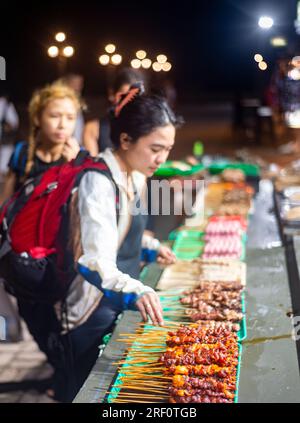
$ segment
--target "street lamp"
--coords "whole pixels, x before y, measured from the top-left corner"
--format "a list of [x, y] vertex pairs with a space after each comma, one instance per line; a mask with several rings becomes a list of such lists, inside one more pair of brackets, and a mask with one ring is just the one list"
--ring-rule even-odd
[[259, 19], [258, 24], [262, 29], [266, 29], [267, 30], [271, 28], [273, 26], [274, 22], [272, 18], [268, 16], [261, 16]]
[[113, 44], [107, 44], [105, 47], [105, 51], [110, 54], [114, 53], [116, 50], [116, 46]]
[[136, 55], [137, 59], [141, 60], [145, 59], [147, 55], [146, 51], [142, 50], [140, 50], [136, 52]]
[[163, 54], [161, 54], [156, 57], [158, 58], [156, 58], [158, 63], [163, 64], [167, 62], [167, 56]]
[[171, 63], [167, 62], [166, 62], [162, 64], [162, 70], [166, 72], [169, 72], [170, 71], [172, 67]]
[[254, 56], [254, 60], [258, 63], [262, 62], [263, 60], [263, 56], [260, 54], [255, 54]]
[[58, 32], [54, 37], [56, 41], [60, 43], [59, 47], [56, 45], [52, 45], [47, 49], [47, 53], [50, 58], [58, 58], [57, 64], [58, 66], [58, 72], [60, 76], [65, 72], [66, 67], [67, 63], [67, 59], [72, 57], [73, 56], [75, 51], [73, 46], [63, 44], [66, 39], [66, 34], [63, 32]]
[[116, 46], [113, 44], [107, 44], [104, 49], [106, 53], [99, 56], [98, 60], [101, 65], [104, 66], [112, 65], [117, 66], [121, 64], [123, 59], [121, 55], [117, 53], [116, 52]]
[[168, 59], [166, 55], [164, 54], [158, 54], [156, 58], [156, 62], [153, 63], [152, 67], [155, 72], [159, 72], [161, 71], [168, 72], [170, 71], [172, 67], [171, 63], [167, 61]]
[[142, 64], [141, 60], [136, 58], [136, 59], [131, 60], [131, 67], [135, 69], [139, 69], [140, 68]]
[[158, 62], [154, 62], [152, 65], [153, 70], [156, 72], [160, 72], [162, 69], [162, 64], [161, 64]]
[[63, 32], [58, 32], [55, 36], [55, 40], [58, 42], [64, 42], [66, 38], [66, 34]]
[[49, 47], [47, 52], [49, 57], [54, 58], [58, 56], [59, 54], [59, 50], [57, 46], [51, 46]]
[[171, 70], [172, 66], [170, 62], [160, 63], [157, 61], [152, 64], [152, 69], [156, 72], [161, 72], [159, 71], [168, 72]]
[[141, 68], [141, 67], [146, 70], [146, 69], [150, 69], [152, 64], [152, 60], [151, 59], [147, 57], [147, 52], [144, 50], [137, 50], [135, 54], [136, 58], [132, 59], [130, 63], [132, 68], [137, 69]]
[[258, 66], [260, 70], [265, 71], [267, 68], [268, 67], [266, 62], [262, 61], [258, 63]]
[[113, 65], [117, 65], [116, 66], [121, 64], [122, 60], [122, 56], [119, 54], [114, 54], [111, 58], [111, 62]]
[[100, 56], [99, 57], [99, 63], [104, 66], [108, 65], [110, 60], [110, 59], [109, 55], [105, 54], [104, 54]]
[[145, 69], [149, 69], [151, 67], [152, 63], [152, 61], [148, 58], [144, 58], [141, 62], [141, 66]]
[[287, 46], [287, 42], [286, 38], [282, 37], [278, 37], [280, 36], [271, 38], [270, 42], [272, 46], [277, 48], [280, 47], [285, 47]]
[[74, 54], [74, 48], [71, 46], [67, 46], [63, 48], [63, 53], [64, 57], [67, 57], [68, 58], [73, 56]]

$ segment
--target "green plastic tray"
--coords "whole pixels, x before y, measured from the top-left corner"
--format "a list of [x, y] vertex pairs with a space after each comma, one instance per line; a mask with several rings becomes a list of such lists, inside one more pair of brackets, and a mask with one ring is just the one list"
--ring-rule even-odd
[[247, 337], [247, 333], [246, 318], [246, 308], [245, 293], [243, 292], [241, 296], [242, 310], [244, 316], [241, 322], [240, 323], [240, 330], [237, 335], [238, 335], [238, 341], [240, 342], [244, 341]]
[[176, 238], [172, 249], [177, 258], [183, 260], [191, 260], [200, 256], [202, 253], [204, 245], [204, 239], [203, 241], [204, 232], [183, 230], [179, 232]]
[[260, 170], [259, 166], [247, 163], [241, 163], [221, 162], [217, 162], [212, 164], [208, 167], [209, 172], [212, 174], [218, 174], [225, 170], [226, 169], [238, 169], [242, 170], [245, 174], [247, 176], [254, 176], [258, 177], [260, 174]]
[[204, 165], [200, 164], [191, 167], [191, 169], [187, 170], [184, 171], [172, 166], [172, 161], [166, 161], [165, 163], [160, 166], [154, 174], [154, 176], [163, 177], [184, 176], [190, 176], [196, 174], [201, 171], [205, 169]]
[[239, 387], [240, 373], [241, 369], [242, 351], [242, 345], [239, 343], [238, 342], [239, 353], [237, 369], [236, 384], [236, 389], [235, 394], [234, 403], [238, 403], [239, 391]]

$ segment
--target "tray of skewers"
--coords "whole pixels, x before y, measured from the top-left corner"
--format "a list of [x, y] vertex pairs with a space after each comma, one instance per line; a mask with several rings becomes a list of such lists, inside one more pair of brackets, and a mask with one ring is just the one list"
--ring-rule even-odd
[[106, 402], [114, 402], [118, 403], [131, 402], [135, 403], [142, 402], [199, 403], [232, 403], [238, 401], [238, 389], [242, 348], [238, 342], [236, 333], [229, 322], [206, 322], [205, 324], [199, 323], [184, 325], [175, 324], [160, 328], [147, 325], [138, 329], [135, 335], [128, 341], [130, 345], [126, 354], [119, 363], [120, 367], [106, 398]]
[[201, 281], [195, 288], [183, 290], [179, 293], [169, 294], [165, 296], [161, 295], [161, 301], [166, 321], [170, 320], [189, 321], [206, 324], [204, 322], [227, 322], [237, 334], [239, 342], [247, 338], [246, 319], [245, 315], [246, 311], [244, 286], [235, 281], [229, 282], [220, 281], [216, 282], [208, 281]]

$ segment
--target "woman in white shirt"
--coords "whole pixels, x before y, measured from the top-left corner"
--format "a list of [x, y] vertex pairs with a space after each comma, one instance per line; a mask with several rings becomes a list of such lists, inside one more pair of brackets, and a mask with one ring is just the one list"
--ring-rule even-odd
[[[114, 146], [113, 150], [107, 149], [101, 156], [110, 170], [111, 178], [97, 172], [89, 171], [82, 177], [78, 190], [73, 197], [71, 209], [71, 239], [79, 241], [73, 243], [74, 256], [78, 267], [78, 275], [70, 287], [66, 301], [68, 319], [66, 323], [59, 321], [62, 303], [56, 304], [55, 313], [46, 310], [44, 305], [37, 306], [36, 312], [31, 308], [23, 308], [22, 313], [33, 335], [56, 370], [54, 391], [57, 399], [65, 401], [71, 401], [88, 375], [98, 356], [98, 348], [103, 336], [111, 330], [119, 313], [125, 309], [138, 309], [145, 322], [149, 317], [155, 325], [163, 325], [162, 310], [159, 299], [154, 290], [139, 281], [141, 250], [142, 246], [157, 250], [159, 263], [170, 264], [175, 261], [175, 256], [169, 248], [161, 246], [158, 240], [143, 235], [147, 218], [141, 203], [142, 194], [146, 181], [167, 158], [175, 140], [175, 129], [179, 122], [164, 100], [154, 96], [142, 95], [140, 84], [135, 84], [121, 99], [112, 112], [111, 127], [111, 135]], [[70, 381], [65, 362], [55, 359], [55, 352], [49, 348], [49, 334], [57, 333], [68, 351], [72, 350], [73, 357], [72, 376], [74, 380]]]

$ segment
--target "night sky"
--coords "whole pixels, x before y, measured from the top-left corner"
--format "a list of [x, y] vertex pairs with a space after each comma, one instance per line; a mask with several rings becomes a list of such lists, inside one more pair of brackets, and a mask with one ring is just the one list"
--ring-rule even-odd
[[100, 94], [105, 92], [105, 71], [97, 62], [98, 56], [102, 53], [107, 42], [114, 42], [125, 59], [124, 64], [132, 59], [136, 50], [142, 48], [152, 57], [161, 52], [166, 53], [173, 64], [173, 68], [169, 75], [175, 82], [181, 97], [198, 99], [203, 95], [217, 95], [238, 90], [254, 90], [257, 78], [268, 78], [268, 71], [263, 75], [259, 74], [253, 60], [253, 55], [257, 50], [264, 51], [270, 62], [274, 61], [274, 52], [268, 44], [269, 35], [261, 31], [257, 25], [258, 17], [263, 14], [273, 15], [276, 24], [272, 30], [274, 35], [281, 34], [286, 35], [295, 43], [300, 44], [294, 30], [293, 22], [296, 17], [296, 0], [228, 0], [194, 1], [186, 0], [181, 2], [152, 0], [147, 2], [108, 0], [95, 2], [86, 1], [80, 2], [56, 1], [34, 4], [29, 1], [20, 3], [11, 1], [1, 5], [0, 46], [0, 55], [6, 57], [7, 67], [7, 85], [14, 97], [26, 100], [34, 88], [54, 79], [57, 71], [55, 60], [47, 57], [46, 50], [53, 42], [53, 35], [61, 29], [68, 34], [68, 40], [76, 49], [76, 55], [69, 61], [68, 70], [84, 73], [86, 80], [86, 93]]

